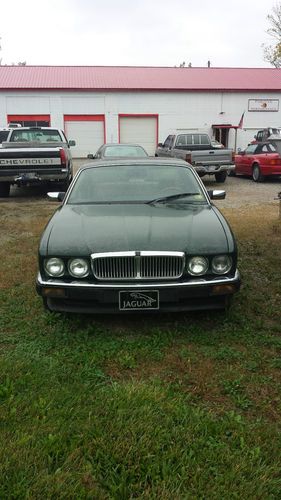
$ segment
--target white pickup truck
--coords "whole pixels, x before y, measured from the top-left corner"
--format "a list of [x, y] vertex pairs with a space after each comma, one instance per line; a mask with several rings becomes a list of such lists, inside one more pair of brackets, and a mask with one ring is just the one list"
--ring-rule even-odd
[[27, 185], [53, 182], [58, 183], [62, 186], [62, 190], [66, 190], [72, 179], [73, 173], [73, 164], [69, 146], [75, 146], [75, 141], [68, 141], [63, 131], [52, 127], [22, 127], [11, 129], [2, 144], [0, 151], [0, 197], [8, 197], [10, 192], [10, 187], [12, 184], [21, 185]]
[[154, 156], [171, 157], [183, 159], [192, 165], [201, 178], [205, 175], [214, 175], [217, 182], [223, 183], [227, 177], [227, 173], [235, 168], [234, 161], [234, 152], [230, 149], [214, 147], [208, 134], [191, 132], [185, 133], [181, 132], [181, 133], [170, 134], [167, 138], [164, 143], [159, 143]]

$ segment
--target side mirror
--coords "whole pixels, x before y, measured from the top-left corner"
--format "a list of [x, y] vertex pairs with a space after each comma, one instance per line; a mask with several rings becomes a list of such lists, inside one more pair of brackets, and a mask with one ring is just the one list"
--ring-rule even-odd
[[75, 146], [76, 145], [76, 141], [74, 140], [69, 140], [68, 143], [69, 147]]
[[89, 159], [94, 159], [94, 155], [92, 154], [88, 154], [87, 157]]
[[159, 142], [161, 143], [158, 143], [158, 147], [163, 147], [163, 143]]
[[208, 194], [210, 198], [210, 199], [215, 200], [225, 199], [226, 195], [226, 192], [223, 190], [211, 190], [207, 192], [209, 193]]
[[62, 202], [64, 199], [66, 193], [64, 192], [48, 192], [47, 195], [49, 199], [53, 201], [57, 201]]

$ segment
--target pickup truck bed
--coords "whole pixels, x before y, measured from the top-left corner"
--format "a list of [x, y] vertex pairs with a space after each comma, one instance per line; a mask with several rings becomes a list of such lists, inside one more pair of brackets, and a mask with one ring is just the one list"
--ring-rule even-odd
[[[43, 131], [41, 141], [25, 141], [17, 142], [13, 140], [9, 141], [9, 136], [7, 142], [3, 142], [0, 151], [0, 197], [5, 197], [9, 196], [10, 188], [11, 184], [22, 185], [29, 185], [33, 184], [55, 182], [60, 184], [62, 190], [66, 190], [72, 178], [72, 159], [69, 150], [69, 146], [63, 135], [58, 136], [59, 140], [49, 141], [43, 142], [45, 137], [43, 132], [49, 129], [38, 128], [34, 129], [30, 128], [31, 132]], [[55, 129], [50, 129], [50, 132], [63, 134], [62, 132]], [[28, 134], [29, 128], [24, 129], [20, 129], [20, 132]], [[15, 133], [19, 133], [18, 129]]]
[[[193, 167], [202, 178], [205, 175], [214, 175], [217, 182], [224, 182], [226, 178], [228, 171], [234, 170], [234, 154], [232, 150], [224, 148], [221, 149], [212, 147], [210, 137], [206, 134], [174, 134], [168, 137], [164, 143], [165, 144], [159, 144], [154, 156], [163, 156], [183, 159], [192, 165]], [[199, 143], [195, 143], [196, 139]], [[185, 143], [186, 145], [180, 144]]]

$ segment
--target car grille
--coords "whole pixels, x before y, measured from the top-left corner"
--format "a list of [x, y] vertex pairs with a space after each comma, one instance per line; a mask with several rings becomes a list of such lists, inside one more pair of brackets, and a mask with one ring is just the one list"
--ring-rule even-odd
[[103, 253], [92, 254], [92, 270], [95, 277], [100, 280], [141, 280], [164, 279], [173, 279], [182, 277], [185, 261], [185, 257], [183, 252], [153, 252], [143, 251], [141, 252], [125, 252]]

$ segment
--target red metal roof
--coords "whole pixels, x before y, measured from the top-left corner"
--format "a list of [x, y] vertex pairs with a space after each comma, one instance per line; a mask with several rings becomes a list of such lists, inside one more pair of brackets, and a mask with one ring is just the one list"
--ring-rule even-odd
[[157, 91], [217, 91], [281, 91], [281, 69], [273, 68], [206, 68], [142, 67], [64, 66], [0, 66], [0, 89], [5, 90], [60, 90], [77, 90], [84, 91], [89, 90], [146, 91], [150, 90]]

